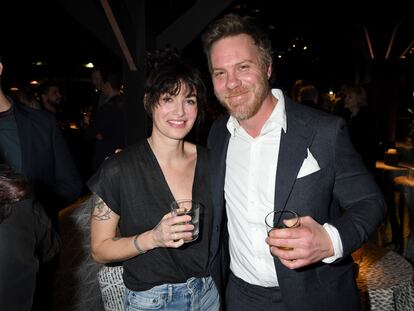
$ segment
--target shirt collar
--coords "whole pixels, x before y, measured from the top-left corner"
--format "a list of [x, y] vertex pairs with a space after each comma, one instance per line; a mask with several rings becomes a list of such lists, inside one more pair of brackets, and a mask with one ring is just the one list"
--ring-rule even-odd
[[[283, 129], [286, 134], [287, 130], [287, 123], [284, 96], [282, 90], [278, 89], [272, 89], [271, 91], [273, 96], [277, 99], [277, 103], [269, 118], [265, 123], [261, 131], [261, 134], [271, 131], [274, 127], [278, 125]], [[240, 125], [236, 118], [230, 116], [227, 124], [227, 128], [231, 135], [234, 136], [235, 132], [239, 130]]]

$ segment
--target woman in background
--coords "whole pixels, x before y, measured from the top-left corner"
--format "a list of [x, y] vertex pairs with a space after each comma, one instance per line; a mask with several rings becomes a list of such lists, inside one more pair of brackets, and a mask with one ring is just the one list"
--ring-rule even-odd
[[376, 126], [372, 115], [369, 110], [366, 91], [362, 86], [349, 86], [344, 102], [344, 106], [350, 113], [350, 117], [348, 123], [351, 140], [356, 150], [361, 156], [364, 163], [368, 169], [373, 173], [375, 172], [376, 152], [377, 143], [376, 142]]
[[51, 222], [40, 205], [34, 201], [29, 184], [23, 175], [15, 173], [6, 164], [0, 164], [0, 306], [1, 310], [31, 310], [36, 282], [36, 276], [39, 266], [39, 261], [45, 262], [49, 261], [59, 252], [59, 241], [57, 235], [51, 227]]

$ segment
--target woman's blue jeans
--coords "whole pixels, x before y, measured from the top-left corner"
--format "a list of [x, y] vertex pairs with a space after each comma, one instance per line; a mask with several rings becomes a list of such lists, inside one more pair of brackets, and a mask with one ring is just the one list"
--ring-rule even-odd
[[124, 304], [124, 311], [131, 311], [154, 310], [185, 311], [215, 311], [219, 310], [219, 295], [211, 276], [204, 278], [189, 278], [186, 283], [172, 284], [165, 284], [154, 287], [146, 291], [133, 291], [126, 289]]

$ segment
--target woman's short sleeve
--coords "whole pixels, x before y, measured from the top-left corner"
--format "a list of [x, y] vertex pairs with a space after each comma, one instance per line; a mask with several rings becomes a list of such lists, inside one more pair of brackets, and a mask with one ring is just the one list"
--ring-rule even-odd
[[96, 173], [88, 180], [87, 185], [91, 191], [95, 193], [107, 204], [109, 208], [117, 214], [120, 215], [121, 211], [120, 202], [120, 167], [115, 154], [104, 161]]

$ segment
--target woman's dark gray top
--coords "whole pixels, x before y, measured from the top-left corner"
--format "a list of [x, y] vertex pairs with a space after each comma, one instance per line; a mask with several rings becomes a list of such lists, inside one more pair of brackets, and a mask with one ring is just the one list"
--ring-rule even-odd
[[[105, 161], [98, 171], [88, 182], [89, 188], [101, 198], [109, 207], [113, 211], [120, 216], [119, 228], [122, 236], [132, 236], [153, 229], [160, 221], [163, 216], [170, 211], [170, 205], [175, 199], [168, 185], [158, 162], [147, 141], [147, 139], [112, 156]], [[208, 275], [208, 264], [209, 242], [211, 227], [212, 206], [209, 183], [207, 149], [197, 145], [197, 159], [192, 192], [192, 199], [201, 203], [202, 207], [200, 214], [200, 235], [196, 241], [185, 244], [179, 248], [157, 248], [127, 260], [123, 263], [124, 269], [124, 282], [127, 288], [136, 291], [146, 290], [158, 285], [169, 283], [182, 283], [191, 277], [204, 277]]]

